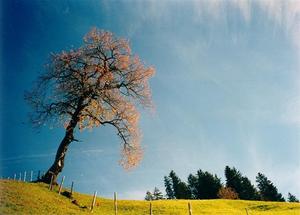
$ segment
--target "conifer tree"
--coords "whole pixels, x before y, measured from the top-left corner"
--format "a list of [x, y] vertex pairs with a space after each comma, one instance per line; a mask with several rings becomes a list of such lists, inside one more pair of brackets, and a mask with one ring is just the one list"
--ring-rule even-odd
[[[190, 199], [191, 197], [191, 193], [190, 195], [189, 189], [186, 183], [182, 181], [181, 180], [176, 174], [172, 169], [168, 177], [164, 177], [168, 179], [167, 180], [165, 180], [165, 185], [168, 184], [172, 184], [172, 189], [170, 189], [170, 188], [166, 186], [166, 187], [167, 196], [172, 197], [178, 199]], [[168, 191], [171, 195], [171, 196], [168, 195]], [[172, 192], [169, 191], [172, 190]], [[168, 190], [167, 189], [168, 188]]]
[[299, 202], [299, 200], [295, 197], [297, 196], [295, 196], [290, 193], [288, 193], [288, 202]]
[[250, 181], [247, 177], [242, 175], [240, 171], [238, 171], [235, 167], [231, 168], [228, 166], [225, 167], [226, 187], [232, 188], [238, 195], [240, 199], [249, 200], [255, 200], [259, 199], [259, 197], [255, 188], [254, 185], [252, 185]]
[[278, 193], [278, 191], [276, 187], [274, 185], [266, 176], [259, 172], [256, 178], [257, 185], [258, 187], [261, 200], [268, 201], [285, 201], [281, 193]]
[[163, 195], [157, 187], [155, 187], [153, 193], [153, 200], [159, 200], [163, 199]]
[[173, 189], [173, 185], [171, 179], [167, 176], [164, 177], [164, 182], [166, 194], [167, 199], [175, 199], [174, 191]]
[[225, 167], [226, 186], [227, 187], [231, 187], [234, 191], [238, 193], [240, 198], [241, 198], [240, 194], [242, 193], [242, 176], [240, 172], [233, 167], [234, 168], [231, 168], [228, 166]]
[[148, 201], [152, 201], [154, 198], [151, 192], [149, 191], [146, 192], [145, 200]]
[[191, 194], [191, 198], [194, 199], [198, 199], [200, 194], [199, 194], [198, 190], [199, 192], [198, 185], [198, 181], [197, 177], [192, 174], [191, 173], [188, 177], [188, 187]]
[[203, 172], [202, 170], [199, 170], [197, 173], [197, 180], [198, 178], [197, 187], [198, 191], [196, 192], [199, 194], [198, 198], [201, 199], [214, 199], [218, 198], [218, 192], [221, 187], [222, 187], [221, 182], [221, 181], [217, 176], [210, 173], [206, 171], [207, 172]]

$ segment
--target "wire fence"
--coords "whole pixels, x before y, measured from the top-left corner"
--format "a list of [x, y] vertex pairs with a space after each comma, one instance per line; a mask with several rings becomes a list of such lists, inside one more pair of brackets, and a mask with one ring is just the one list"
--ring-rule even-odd
[[[1, 175], [1, 179], [14, 180], [14, 181], [27, 182], [34, 182], [40, 180], [45, 174], [45, 172], [38, 170], [40, 171], [26, 171], [14, 174], [13, 177], [2, 177]], [[118, 215], [118, 205], [117, 192], [114, 192], [113, 197], [113, 201], [114, 215]], [[96, 204], [97, 198], [97, 191], [94, 191], [94, 193], [92, 197], [90, 207], [88, 208], [92, 213], [94, 209]], [[72, 198], [74, 191], [74, 181], [72, 181], [69, 191], [69, 192], [63, 194], [68, 198]], [[65, 178], [65, 176], [63, 176], [59, 184], [57, 193], [61, 196]], [[50, 192], [53, 192], [56, 185], [53, 180], [54, 176], [52, 175], [50, 183], [48, 188]], [[191, 202], [187, 202], [186, 208], [187, 212], [188, 215], [193, 215], [192, 205]], [[148, 210], [150, 215], [153, 215], [153, 206], [152, 201], [149, 201], [149, 210]], [[246, 207], [245, 209], [245, 213], [246, 215], [250, 215], [249, 211]]]

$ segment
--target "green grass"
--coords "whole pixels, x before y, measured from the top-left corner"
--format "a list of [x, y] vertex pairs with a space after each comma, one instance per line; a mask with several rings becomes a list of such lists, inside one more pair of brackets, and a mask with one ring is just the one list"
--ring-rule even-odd
[[[28, 183], [5, 180], [0, 180], [0, 214], [86, 214], [90, 214], [89, 208], [92, 201], [92, 196], [78, 193], [75, 193], [73, 197], [78, 202], [79, 206], [72, 203], [72, 200], [62, 195], [58, 195], [57, 190], [49, 191], [47, 185], [42, 183]], [[267, 215], [276, 214], [280, 215], [287, 214], [300, 215], [300, 203], [288, 203], [270, 202], [254, 201], [232, 200], [162, 200], [152, 202], [154, 215], [188, 215], [188, 202], [191, 202], [193, 215], [210, 214], [218, 214], [223, 215], [232, 214], [237, 215], [241, 214], [246, 215], [246, 207], [249, 215]], [[140, 215], [149, 214], [149, 202], [145, 201], [131, 200], [118, 200], [118, 214], [123, 215]], [[96, 205], [93, 214], [114, 215], [113, 201], [111, 199], [97, 198]]]

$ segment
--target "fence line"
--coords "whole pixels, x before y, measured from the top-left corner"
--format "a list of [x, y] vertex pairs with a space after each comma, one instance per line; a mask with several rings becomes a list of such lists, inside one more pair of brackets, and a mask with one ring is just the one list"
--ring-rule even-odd
[[91, 206], [91, 211], [92, 213], [96, 202], [97, 191], [94, 192], [93, 200]]
[[74, 182], [72, 181], [70, 195], [71, 198], [73, 194], [73, 190]]
[[190, 202], [188, 202], [188, 207], [189, 215], [192, 215], [192, 208]]
[[65, 179], [65, 176], [63, 176], [59, 189], [58, 194], [60, 194], [62, 189], [63, 184]]
[[246, 208], [245, 207], [246, 213], [248, 215], [248, 209]]
[[49, 190], [53, 190], [53, 177], [54, 177], [52, 173], [50, 182], [49, 186]]
[[153, 215], [152, 206], [152, 202], [150, 200], [150, 211], [149, 209], [150, 215]]
[[[26, 182], [27, 171], [24, 171], [23, 180], [22, 179], [22, 174], [20, 171], [19, 175], [19, 179], [17, 179], [17, 175], [15, 172], [13, 178], [7, 177], [8, 180], [21, 181]], [[117, 192], [114, 192], [113, 205], [114, 203], [114, 214], [117, 215], [118, 211], [117, 194]], [[93, 197], [91, 204], [90, 210], [92, 213], [94, 209], [96, 204], [97, 196], [97, 191], [95, 191]], [[60, 195], [62, 191], [64, 182], [65, 180], [65, 176], [63, 176], [61, 182], [59, 186], [58, 193]], [[52, 191], [54, 186], [54, 176], [55, 175], [51, 174], [51, 180], [49, 186], [49, 190]], [[193, 215], [191, 202], [188, 202], [188, 213], [189, 215]], [[69, 197], [71, 198], [73, 194], [74, 190], [74, 181], [72, 181], [70, 190], [70, 194]], [[151, 200], [149, 203], [149, 214], [152, 215], [153, 215], [153, 205]], [[33, 181], [34, 171], [30, 171], [30, 182], [32, 182]], [[39, 170], [38, 169], [37, 180], [41, 179], [41, 171]], [[248, 208], [245, 208], [246, 215], [249, 215], [249, 211]], [[45, 172], [43, 172], [42, 177], [44, 176]], [[5, 177], [1, 176], [1, 180], [2, 179]]]
[[117, 215], [117, 192], [114, 192], [114, 207], [115, 215]]
[[37, 180], [40, 180], [40, 169], [38, 172]]
[[25, 182], [26, 180], [26, 172], [25, 170], [24, 175], [23, 181]]

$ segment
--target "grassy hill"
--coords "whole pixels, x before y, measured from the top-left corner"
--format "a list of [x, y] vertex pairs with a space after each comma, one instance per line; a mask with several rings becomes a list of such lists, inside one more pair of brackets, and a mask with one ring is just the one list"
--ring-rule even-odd
[[[92, 200], [92, 196], [78, 193], [74, 193], [73, 200], [63, 195], [58, 195], [57, 191], [49, 191], [47, 185], [42, 183], [27, 183], [5, 180], [0, 180], [0, 214], [90, 214], [89, 208]], [[255, 215], [260, 214], [265, 215], [276, 214], [280, 215], [287, 214], [300, 215], [300, 203], [294, 203], [263, 202], [257, 201], [228, 200], [191, 200], [193, 215], [210, 214], [221, 214], [219, 215], [233, 214], [237, 215], [241, 214], [246, 215], [246, 207], [249, 215]], [[188, 215], [188, 205], [189, 200], [162, 200], [152, 202], [154, 215]], [[129, 200], [118, 200], [118, 214], [123, 215], [138, 215], [149, 214], [149, 202], [145, 201]], [[114, 215], [113, 200], [101, 198], [97, 198], [94, 214], [110, 215]], [[72, 203], [76, 199], [77, 205]]]

